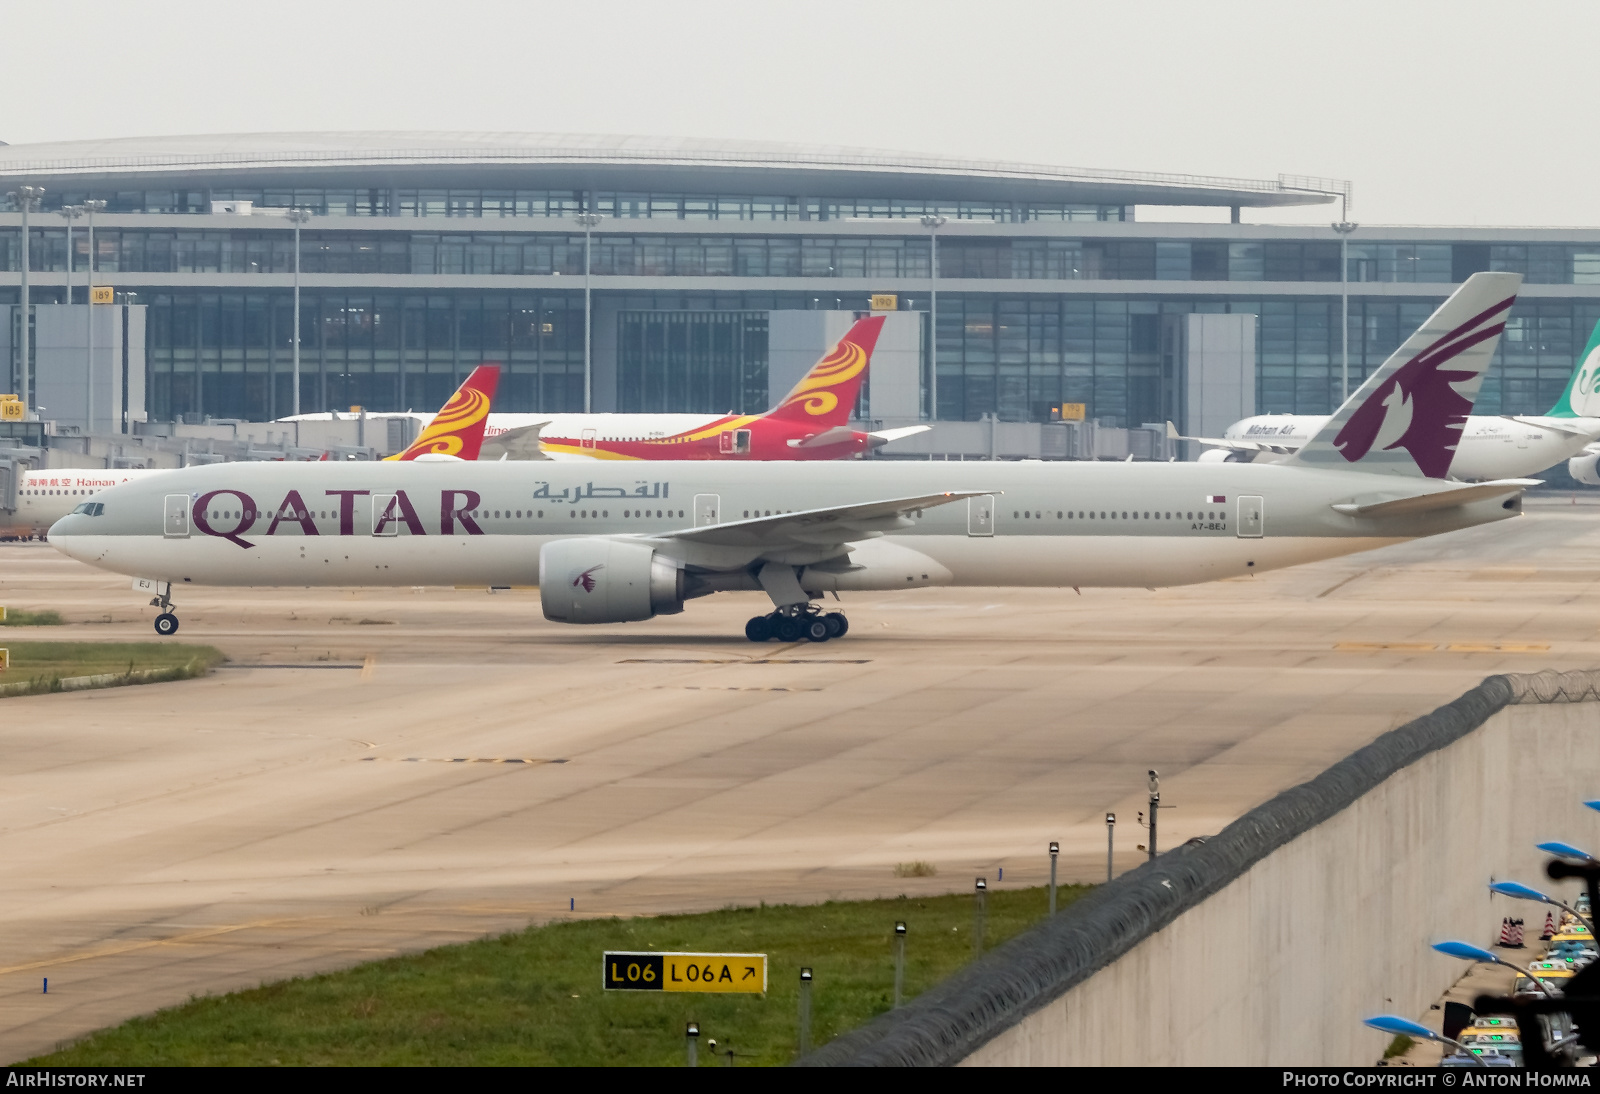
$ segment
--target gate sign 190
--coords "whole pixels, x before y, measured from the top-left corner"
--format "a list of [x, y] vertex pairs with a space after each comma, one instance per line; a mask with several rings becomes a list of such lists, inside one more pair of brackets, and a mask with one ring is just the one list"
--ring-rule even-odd
[[721, 953], [605, 952], [603, 956], [602, 987], [606, 990], [729, 993], [766, 993], [767, 958], [765, 954]]

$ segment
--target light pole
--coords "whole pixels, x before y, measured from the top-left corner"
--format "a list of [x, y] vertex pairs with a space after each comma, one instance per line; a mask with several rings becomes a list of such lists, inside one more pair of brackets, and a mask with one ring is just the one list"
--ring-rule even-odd
[[74, 270], [75, 260], [73, 245], [73, 221], [84, 215], [86, 209], [81, 205], [65, 205], [56, 212], [66, 220], [66, 249], [65, 268], [66, 286], [64, 304], [72, 304], [72, 291], [71, 276]]
[[1107, 882], [1113, 881], [1114, 826], [1116, 821], [1116, 814], [1108, 811], [1105, 815], [1108, 839], [1107, 852]]
[[1549, 993], [1543, 982], [1538, 980], [1530, 971], [1500, 957], [1489, 950], [1459, 941], [1445, 941], [1433, 944], [1432, 949], [1448, 956], [1479, 963], [1497, 964], [1511, 969], [1520, 975], [1529, 976], [1533, 981], [1534, 987], [1539, 993], [1548, 997]]
[[937, 420], [938, 414], [937, 361], [937, 230], [948, 222], [948, 217], [929, 214], [921, 217], [921, 224], [930, 231], [930, 335], [929, 358], [930, 366], [929, 389], [930, 405], [929, 420]]
[[86, 417], [89, 433], [93, 434], [95, 426], [94, 371], [94, 338], [93, 303], [95, 260], [94, 217], [96, 212], [103, 211], [107, 204], [105, 200], [92, 199], [84, 201], [82, 207], [87, 214], [88, 261], [86, 275], [88, 386], [86, 394]]
[[1588, 918], [1569, 905], [1530, 887], [1514, 881], [1495, 882], [1489, 886], [1491, 892], [1500, 895], [1542, 903], [1562, 908], [1580, 920], [1588, 929], [1592, 937], [1595, 933], [1594, 925]]
[[1419, 1023], [1395, 1015], [1379, 1015], [1362, 1021], [1369, 1027], [1394, 1036], [1405, 1036], [1415, 1039], [1428, 1040], [1451, 1046], [1474, 1061], [1479, 1066], [1487, 1067], [1487, 1064], [1466, 1046], [1431, 1030]]
[[591, 232], [603, 219], [601, 213], [585, 212], [577, 215], [576, 219], [584, 229], [585, 242], [584, 305], [584, 413], [592, 413], [592, 363], [591, 358], [592, 310], [591, 277], [592, 268], [591, 253]]
[[1149, 809], [1148, 860], [1153, 862], [1157, 854], [1157, 816], [1160, 805], [1159, 776], [1157, 770], [1151, 769], [1147, 771], [1147, 781], [1149, 796], [1148, 803]]
[[292, 385], [293, 414], [297, 416], [301, 413], [300, 371], [300, 295], [301, 249], [301, 228], [311, 218], [310, 210], [302, 208], [290, 208], [286, 215], [293, 225], [293, 252]]
[[1341, 194], [1341, 220], [1331, 225], [1334, 231], [1339, 234], [1340, 246], [1341, 324], [1342, 355], [1341, 380], [1342, 384], [1341, 403], [1349, 398], [1348, 267], [1348, 238], [1359, 226], [1348, 219], [1348, 193]]
[[[65, 296], [64, 303], [70, 306], [72, 302], [72, 286], [71, 277], [75, 262], [75, 256], [73, 244], [73, 221], [84, 215], [85, 209], [83, 205], [65, 205], [56, 212], [66, 220]], [[92, 408], [92, 396], [86, 394], [86, 404], [85, 435], [91, 430], [88, 415]]]
[[8, 198], [20, 208], [21, 215], [20, 296], [20, 358], [17, 376], [19, 396], [25, 407], [30, 405], [29, 379], [30, 361], [30, 247], [29, 213], [40, 203], [45, 192], [43, 187], [23, 186], [8, 193]]

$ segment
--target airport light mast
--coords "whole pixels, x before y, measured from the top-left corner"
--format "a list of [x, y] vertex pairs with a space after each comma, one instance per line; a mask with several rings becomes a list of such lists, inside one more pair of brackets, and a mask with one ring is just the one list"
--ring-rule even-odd
[[1349, 398], [1349, 344], [1348, 243], [1349, 235], [1357, 229], [1358, 225], [1348, 219], [1348, 190], [1341, 197], [1341, 220], [1331, 225], [1332, 229], [1339, 234], [1340, 248], [1341, 326], [1341, 377], [1342, 389], [1341, 402]]
[[107, 204], [105, 200], [92, 199], [84, 201], [81, 207], [87, 215], [87, 231], [88, 259], [86, 275], [87, 374], [86, 407], [86, 432], [93, 434], [95, 426], [94, 375], [94, 339], [93, 304], [95, 261], [94, 214], [104, 210]]
[[39, 205], [45, 192], [43, 187], [23, 186], [7, 194], [11, 202], [19, 207], [21, 214], [20, 292], [19, 301], [21, 315], [20, 320], [18, 384], [18, 392], [24, 407], [31, 405], [29, 385], [30, 357], [30, 243], [29, 212]]
[[298, 416], [301, 412], [300, 365], [300, 283], [301, 261], [301, 228], [311, 218], [310, 210], [296, 207], [288, 210], [286, 214], [293, 226], [293, 253], [292, 388], [293, 413]]
[[930, 405], [928, 420], [938, 420], [937, 360], [937, 231], [948, 222], [948, 217], [930, 214], [921, 217], [921, 224], [930, 231], [930, 304], [929, 387]]
[[584, 413], [592, 413], [592, 358], [591, 349], [592, 327], [592, 304], [591, 281], [592, 270], [591, 249], [591, 232], [603, 219], [601, 213], [583, 212], [576, 215], [577, 222], [584, 228], [584, 267]]

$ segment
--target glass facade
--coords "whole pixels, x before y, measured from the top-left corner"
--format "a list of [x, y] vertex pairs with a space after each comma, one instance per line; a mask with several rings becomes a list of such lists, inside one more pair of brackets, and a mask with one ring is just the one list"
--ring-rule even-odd
[[624, 412], [658, 411], [662, 412], [757, 413], [767, 408], [767, 311], [648, 310], [622, 312], [617, 319], [617, 410]]
[[[357, 405], [375, 409], [436, 409], [475, 366], [488, 360], [504, 365], [496, 406], [512, 412], [580, 409], [583, 401], [583, 304], [581, 294], [370, 294], [313, 290], [301, 294], [301, 409], [314, 412]], [[137, 302], [146, 304], [150, 413], [157, 419], [216, 417], [268, 419], [292, 412], [292, 300], [290, 295], [229, 292], [141, 292]]]
[[[107, 213], [209, 214], [211, 201], [248, 201], [261, 208], [307, 208], [317, 215], [376, 217], [571, 217], [587, 209], [618, 219], [773, 221], [826, 220], [869, 218], [914, 218], [938, 214], [952, 219], [1007, 222], [1116, 221], [1131, 219], [1126, 206], [985, 202], [954, 202], [893, 198], [825, 199], [780, 196], [560, 190], [367, 188], [354, 189], [225, 187], [212, 189], [95, 191], [70, 189], [46, 192], [43, 207], [47, 211], [93, 199], [105, 200]], [[0, 193], [0, 211], [14, 211], [10, 199]]]
[[[1286, 240], [1246, 241], [1122, 239], [990, 239], [965, 237], [941, 239], [939, 276], [946, 279], [1227, 281], [1232, 282], [1339, 282], [1339, 248], [1337, 242]], [[607, 230], [592, 235], [595, 275], [662, 276], [928, 278], [929, 244], [927, 237], [794, 235], [641, 235]], [[302, 271], [312, 273], [582, 275], [584, 238], [581, 234], [535, 232], [307, 231], [302, 232]], [[1359, 283], [1453, 284], [1480, 270], [1517, 271], [1531, 284], [1600, 285], [1600, 244], [1504, 244], [1350, 243], [1347, 279]], [[286, 273], [293, 269], [292, 234], [285, 228], [199, 230], [98, 227], [96, 234], [97, 268], [109, 273]], [[42, 272], [65, 270], [65, 227], [32, 227], [30, 269]], [[20, 264], [20, 235], [17, 229], [0, 229], [0, 271], [16, 271]], [[76, 270], [86, 266], [88, 242], [81, 224], [73, 231]]]
[[[1209, 311], [1257, 315], [1258, 410], [1325, 414], [1339, 400], [1340, 243], [1325, 230], [1130, 225], [1127, 205], [619, 190], [281, 186], [90, 191], [80, 181], [47, 191], [49, 209], [99, 196], [113, 213], [205, 213], [213, 200], [250, 200], [265, 208], [306, 207], [321, 215], [374, 218], [336, 229], [316, 220], [302, 232], [302, 410], [432, 408], [479, 362], [505, 364], [497, 407], [514, 412], [582, 409], [585, 237], [567, 225], [527, 223], [597, 209], [607, 218], [591, 236], [597, 409], [747, 413], [765, 406], [768, 310], [866, 310], [869, 292], [896, 293], [900, 309], [927, 310], [931, 238], [914, 219], [931, 213], [962, 224], [939, 235], [938, 416], [953, 419], [1043, 420], [1059, 402], [1086, 402], [1091, 416], [1124, 425], [1162, 419], [1164, 374], [1176, 316]], [[128, 216], [96, 229], [98, 276], [148, 307], [149, 408], [157, 418], [271, 418], [290, 412], [292, 234], [287, 221], [264, 215], [246, 227], [158, 227]], [[1543, 413], [1557, 398], [1600, 311], [1600, 241], [1593, 232], [1451, 233], [1447, 239], [1364, 238], [1365, 230], [1348, 240], [1350, 379], [1354, 387], [1462, 280], [1477, 270], [1518, 271], [1530, 286], [1562, 286], [1519, 300], [1477, 406], [1482, 413]], [[65, 225], [48, 210], [35, 218], [30, 250], [37, 302], [58, 302], [67, 261]], [[15, 302], [21, 239], [15, 223], [0, 228], [0, 303]], [[73, 232], [75, 272], [88, 266], [83, 222]]]

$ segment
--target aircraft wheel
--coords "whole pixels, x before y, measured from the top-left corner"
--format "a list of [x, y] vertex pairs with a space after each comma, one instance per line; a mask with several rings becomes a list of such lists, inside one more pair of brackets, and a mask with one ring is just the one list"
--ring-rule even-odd
[[831, 629], [823, 618], [813, 617], [803, 623], [804, 637], [813, 642], [825, 642], [831, 637]]
[[848, 618], [841, 613], [835, 612], [824, 615], [824, 621], [830, 626], [830, 637], [836, 638], [844, 636], [849, 628]]
[[775, 630], [776, 636], [781, 642], [790, 643], [800, 641], [804, 635], [802, 620], [786, 616], [778, 620]]
[[759, 643], [769, 640], [772, 635], [771, 621], [765, 616], [758, 616], [750, 619], [746, 624], [744, 633], [748, 640]]
[[179, 628], [179, 618], [171, 612], [165, 612], [157, 616], [154, 622], [154, 628], [160, 636], [169, 636], [177, 632]]

